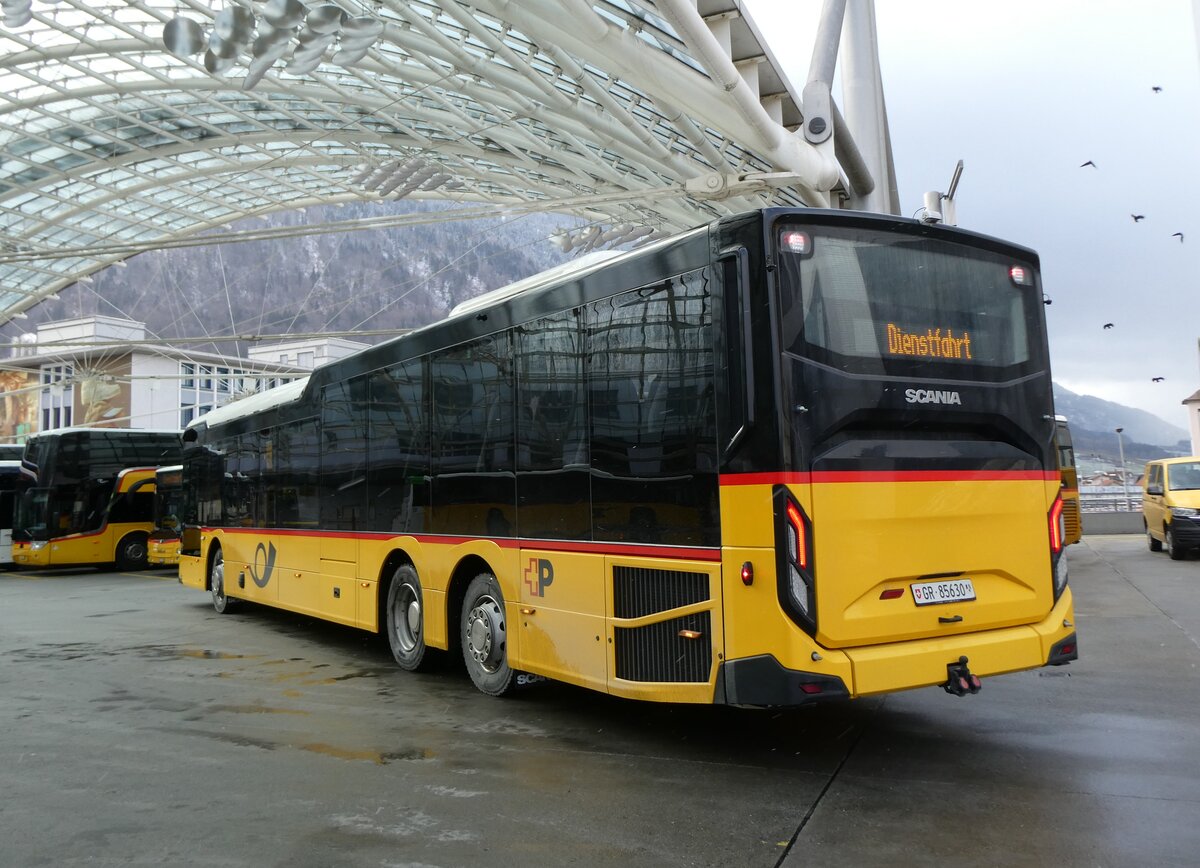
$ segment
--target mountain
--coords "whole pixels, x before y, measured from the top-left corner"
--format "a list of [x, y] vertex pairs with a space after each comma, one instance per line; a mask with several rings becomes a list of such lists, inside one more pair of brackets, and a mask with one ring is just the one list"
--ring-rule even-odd
[[1121, 427], [1126, 458], [1148, 459], [1162, 457], [1166, 454], [1188, 454], [1190, 449], [1188, 432], [1148, 412], [1092, 396], [1077, 394], [1056, 383], [1053, 387], [1056, 413], [1068, 418], [1076, 453], [1095, 453], [1115, 459], [1119, 451], [1115, 428]]
[[[550, 214], [456, 222], [437, 222], [446, 204], [413, 202], [387, 203], [360, 202], [279, 213], [230, 225], [229, 230], [293, 227], [299, 237], [153, 251], [134, 256], [121, 267], [110, 267], [30, 310], [28, 318], [0, 329], [9, 340], [40, 323], [99, 314], [146, 322], [148, 334], [159, 339], [214, 336], [352, 332], [412, 328], [442, 319], [457, 303], [560, 264], [568, 258], [546, 239], [557, 229], [580, 225], [576, 218]], [[428, 224], [327, 234], [301, 234], [303, 225], [395, 215], [428, 215]], [[229, 341], [213, 341], [222, 352], [237, 351]], [[348, 335], [369, 342], [385, 338]]]

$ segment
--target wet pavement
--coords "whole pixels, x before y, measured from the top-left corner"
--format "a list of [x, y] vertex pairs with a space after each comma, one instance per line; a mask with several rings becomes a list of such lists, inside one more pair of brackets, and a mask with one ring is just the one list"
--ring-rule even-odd
[[1196, 865], [1200, 858], [1200, 564], [1149, 554], [1139, 536], [1088, 537], [1069, 551], [1082, 659], [1065, 667], [988, 679], [980, 696], [955, 698], [933, 689], [788, 712], [642, 704], [549, 683], [507, 700], [480, 695], [459, 668], [418, 676], [397, 670], [384, 644], [357, 631], [255, 606], [218, 617], [203, 594], [180, 588], [168, 573], [102, 574], [87, 571], [0, 575], [0, 865], [406, 866], [519, 865], [889, 866], [894, 865]]

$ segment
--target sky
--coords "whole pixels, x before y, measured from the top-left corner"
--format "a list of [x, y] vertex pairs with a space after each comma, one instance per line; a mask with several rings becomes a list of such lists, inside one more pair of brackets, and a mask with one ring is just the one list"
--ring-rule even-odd
[[[966, 166], [956, 194], [959, 225], [1031, 247], [1041, 255], [1054, 380], [1071, 390], [1144, 409], [1186, 430], [1188, 417], [1180, 402], [1200, 388], [1200, 72], [1193, 4], [1187, 0], [1143, 0], [1139, 3], [1101, 0], [875, 0], [879, 50], [902, 212], [912, 217], [927, 190], [946, 191], [958, 159]], [[813, 27], [820, 4], [812, 0], [742, 0], [799, 93], [807, 78]]]

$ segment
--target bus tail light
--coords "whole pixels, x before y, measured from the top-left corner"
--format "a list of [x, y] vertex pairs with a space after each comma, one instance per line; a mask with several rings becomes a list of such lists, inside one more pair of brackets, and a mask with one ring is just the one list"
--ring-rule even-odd
[[782, 607], [800, 627], [810, 634], [814, 634], [816, 629], [815, 590], [812, 523], [803, 510], [792, 498], [786, 487], [777, 485], [774, 498], [775, 504], [778, 592]]
[[1065, 524], [1063, 513], [1064, 504], [1061, 495], [1057, 495], [1047, 517], [1054, 601], [1057, 601], [1065, 589], [1068, 581], [1068, 573], [1067, 560], [1064, 556]]

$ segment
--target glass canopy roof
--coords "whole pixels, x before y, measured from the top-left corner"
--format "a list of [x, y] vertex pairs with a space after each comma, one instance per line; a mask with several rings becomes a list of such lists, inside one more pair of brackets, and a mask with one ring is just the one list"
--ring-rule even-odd
[[473, 209], [574, 213], [603, 228], [610, 243], [687, 228], [722, 214], [770, 204], [838, 205], [851, 187], [843, 151], [804, 140], [799, 100], [738, 0], [340, 0], [337, 4], [306, 0], [86, 0], [4, 0], [0, 28], [0, 324], [100, 268], [146, 249], [196, 241], [243, 217], [315, 204], [404, 197], [446, 200]]

